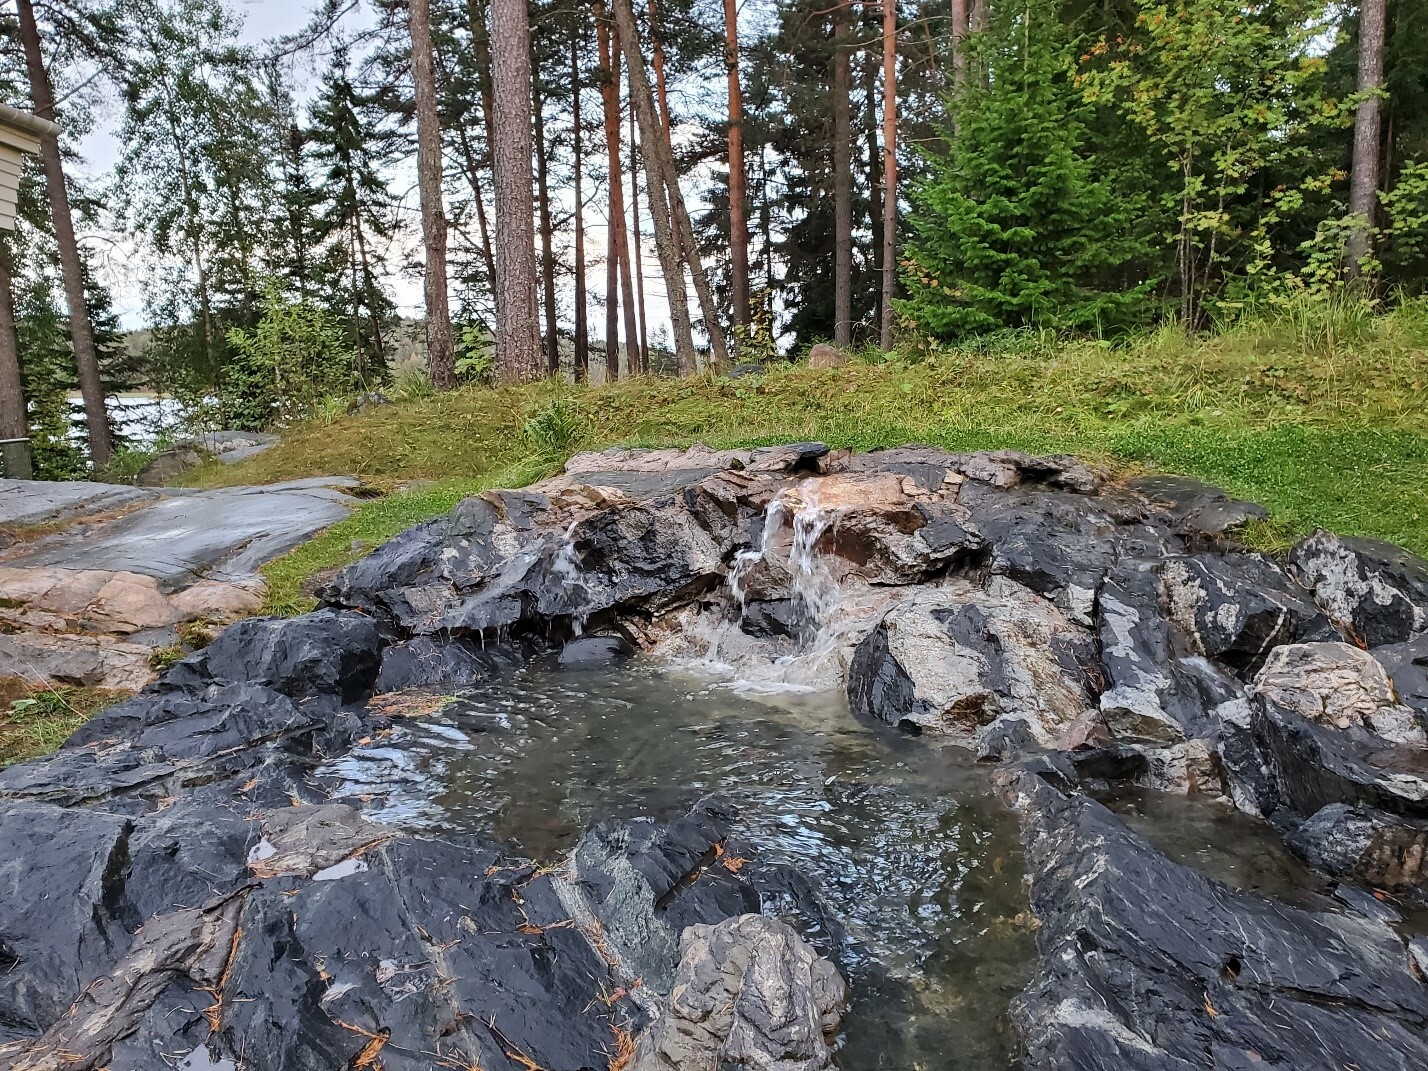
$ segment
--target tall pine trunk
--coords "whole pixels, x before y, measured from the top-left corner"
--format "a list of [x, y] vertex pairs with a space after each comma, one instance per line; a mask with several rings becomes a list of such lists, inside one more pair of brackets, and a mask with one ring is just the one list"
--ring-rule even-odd
[[424, 288], [426, 315], [425, 329], [431, 383], [438, 391], [456, 388], [454, 345], [447, 289], [447, 228], [443, 200], [443, 162], [431, 35], [430, 0], [411, 0], [409, 8], [409, 26], [412, 48], [412, 69], [415, 88], [417, 131], [417, 164], [425, 253]]
[[[597, 25], [599, 59], [602, 70], [602, 99], [607, 158], [609, 201], [607, 229], [606, 350], [607, 379], [617, 379], [619, 375], [619, 332], [622, 274], [628, 277], [624, 205], [622, 159], [620, 150], [621, 114], [619, 99], [620, 73], [620, 53], [617, 41], [612, 47], [610, 26], [603, 18]], [[626, 338], [627, 346], [633, 346], [633, 338]]]
[[868, 211], [873, 273], [880, 275], [882, 266], [882, 160], [878, 141], [879, 107], [877, 77], [880, 55], [870, 46], [864, 53], [862, 68], [864, 106], [862, 114], [864, 147], [868, 188]]
[[497, 319], [496, 374], [503, 382], [528, 382], [541, 378], [543, 369], [537, 311], [532, 159], [530, 31], [526, 0], [492, 0], [491, 39], [494, 125], [493, 164], [496, 201], [496, 305]]
[[967, 67], [965, 40], [969, 26], [968, 0], [951, 0], [951, 36], [953, 81], [954, 87], [959, 88], [965, 84]]
[[0, 239], [0, 459], [3, 463], [3, 474], [6, 478], [27, 480], [33, 477], [28, 439], [28, 419], [18, 359], [18, 346], [8, 243]]
[[894, 301], [897, 273], [896, 242], [897, 214], [897, 168], [896, 151], [897, 105], [896, 36], [897, 9], [896, 0], [883, 0], [883, 162], [884, 182], [882, 286], [880, 332], [880, 347], [885, 352], [891, 351], [893, 343]]
[[[485, 8], [479, 0], [467, 0], [468, 27], [476, 58], [477, 83], [486, 153], [484, 165], [489, 168], [493, 141], [493, 126], [491, 91], [491, 60]], [[482, 253], [489, 285], [494, 296], [495, 280], [495, 264], [490, 227], [487, 216], [483, 186], [479, 176], [480, 169], [465, 126], [458, 124], [458, 136], [468, 163], [468, 172], [475, 202], [482, 245]]]
[[[114, 453], [92, 324], [86, 299], [83, 269], [66, 185], [57, 132], [41, 135], [41, 157], [69, 315], [69, 327], [74, 349], [77, 373], [84, 404], [91, 461], [97, 467], [106, 465]], [[54, 121], [53, 92], [43, 58], [41, 43], [31, 0], [17, 0], [22, 46], [24, 50], [35, 115], [48, 121]]]
[[574, 311], [573, 377], [576, 382], [585, 382], [588, 378], [589, 350], [589, 336], [587, 312], [583, 178], [583, 141], [579, 55], [580, 45], [584, 39], [583, 26], [577, 29], [572, 39], [571, 58], [573, 155], [575, 307]]
[[540, 267], [545, 323], [545, 339], [544, 348], [547, 374], [554, 376], [559, 372], [559, 340], [556, 298], [555, 261], [553, 246], [553, 227], [550, 207], [548, 149], [546, 144], [543, 109], [544, 103], [537, 85], [533, 104], [534, 132], [537, 174], [536, 179], [541, 251]]
[[1358, 92], [1363, 98], [1358, 105], [1355, 118], [1349, 208], [1354, 221], [1347, 240], [1347, 275], [1357, 279], [1362, 272], [1363, 262], [1371, 253], [1380, 176], [1380, 142], [1386, 23], [1386, 0], [1361, 0], [1358, 51]]
[[648, 317], [645, 294], [642, 260], [642, 238], [639, 205], [639, 173], [637, 153], [637, 140], [636, 119], [633, 107], [631, 107], [629, 117], [630, 170], [631, 182], [631, 214], [632, 230], [630, 244], [632, 255], [639, 328], [639, 371], [647, 376], [650, 370], [648, 338]]
[[847, 348], [852, 343], [852, 225], [853, 221], [851, 152], [852, 146], [849, 39], [850, 13], [846, 0], [834, 10], [834, 40], [831, 67], [833, 126], [834, 238], [835, 245], [834, 308], [834, 343]]
[[680, 187], [669, 141], [660, 135], [653, 112], [653, 101], [630, 0], [614, 0], [619, 40], [625, 53], [629, 73], [631, 97], [637, 108], [647, 168], [650, 162], [650, 149], [653, 144], [658, 172], [663, 187], [671, 225], [694, 285], [716, 365], [727, 365], [727, 350], [711, 285], [699, 254], [691, 222]]
[[731, 291], [733, 318], [735, 326], [747, 329], [750, 323], [750, 297], [748, 259], [749, 240], [746, 211], [746, 179], [743, 142], [743, 108], [739, 69], [739, 49], [736, 0], [724, 0], [726, 39], [725, 57], [728, 83], [728, 190], [730, 221], [730, 251]]
[[[694, 347], [683, 266], [678, 247], [670, 194], [661, 163], [661, 149], [664, 145], [663, 133], [637, 40], [632, 41], [630, 55], [635, 61], [630, 70], [631, 103], [636, 115], [647, 179], [646, 186], [657, 252], [666, 286], [677, 365], [680, 375], [693, 375], [697, 370], [697, 357]], [[629, 0], [614, 0], [617, 27], [626, 28], [632, 38], [636, 31]]]
[[481, 180], [481, 169], [467, 129], [459, 125], [455, 131], [457, 145], [461, 152], [461, 159], [476, 211], [481, 248], [482, 261], [486, 271], [489, 284], [494, 287], [495, 275], [494, 256], [485, 204], [484, 184]]

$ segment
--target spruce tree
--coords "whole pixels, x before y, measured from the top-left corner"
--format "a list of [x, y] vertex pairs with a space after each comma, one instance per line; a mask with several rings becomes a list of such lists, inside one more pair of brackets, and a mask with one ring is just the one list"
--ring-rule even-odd
[[990, 75], [987, 83], [970, 82], [956, 100], [956, 130], [947, 132], [948, 152], [929, 160], [928, 172], [912, 191], [914, 236], [903, 267], [909, 297], [899, 303], [900, 313], [919, 333], [948, 340], [1006, 327], [1041, 327], [1075, 331], [1113, 330], [1143, 321], [1151, 313], [1154, 280], [1136, 267], [1149, 260], [1153, 247], [1145, 225], [1145, 200], [1119, 172], [1112, 158], [1091, 151], [1093, 111], [1069, 80], [1075, 45], [1053, 6], [1029, 5], [995, 12], [993, 26], [978, 44]]

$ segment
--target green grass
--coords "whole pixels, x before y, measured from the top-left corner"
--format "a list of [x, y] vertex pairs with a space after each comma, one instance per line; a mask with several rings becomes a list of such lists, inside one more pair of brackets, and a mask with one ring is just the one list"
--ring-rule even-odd
[[[278, 447], [240, 466], [204, 466], [189, 477], [197, 485], [267, 482], [323, 474], [350, 474], [392, 494], [361, 506], [350, 518], [267, 568], [272, 610], [289, 612], [309, 605], [301, 584], [316, 572], [350, 561], [400, 530], [449, 508], [458, 498], [489, 487], [520, 485], [550, 473], [570, 451], [616, 445], [742, 447], [808, 438], [858, 450], [917, 441], [959, 450], [1010, 447], [1031, 451], [1076, 453], [1124, 472], [1151, 469], [1195, 476], [1267, 505], [1273, 519], [1251, 533], [1262, 546], [1278, 547], [1316, 526], [1388, 539], [1428, 555], [1428, 418], [1423, 405], [1428, 379], [1428, 306], [1408, 305], [1391, 315], [1328, 324], [1303, 314], [1256, 320], [1201, 340], [1167, 328], [1115, 346], [1022, 334], [986, 338], [976, 345], [823, 372], [792, 365], [755, 378], [675, 380], [636, 379], [594, 389], [548, 382], [520, 388], [472, 389], [401, 402], [375, 411], [294, 428]], [[408, 481], [433, 481], [403, 490]]]
[[124, 697], [126, 693], [113, 692], [100, 689], [69, 687], [38, 687], [16, 678], [0, 678], [0, 768], [55, 750], [81, 725], [101, 710]]

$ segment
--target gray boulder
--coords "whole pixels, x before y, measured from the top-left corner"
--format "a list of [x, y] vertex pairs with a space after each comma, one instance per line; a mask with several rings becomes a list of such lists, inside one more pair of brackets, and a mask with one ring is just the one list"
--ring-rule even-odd
[[953, 736], [975, 748], [991, 734], [994, 723], [1024, 722], [1032, 737], [1044, 746], [1057, 746], [1082, 716], [1094, 706], [1090, 675], [1095, 663], [1095, 644], [1090, 632], [1070, 622], [1053, 604], [1020, 586], [998, 578], [985, 590], [961, 580], [916, 594], [891, 609], [856, 650], [848, 674], [848, 698], [855, 713], [923, 732]]
[[1083, 796], [1065, 796], [1035, 776], [1020, 773], [1004, 782], [1004, 794], [1022, 819], [1040, 959], [1036, 975], [1011, 1010], [1023, 1042], [1025, 1067], [1044, 1071], [1342, 1071], [1346, 1067], [1408, 1070], [1428, 1063], [1428, 988], [1411, 972], [1405, 942], [1380, 919], [1305, 911], [1233, 889], [1168, 860], [1097, 802]]
[[1320, 605], [1344, 631], [1369, 648], [1405, 641], [1428, 626], [1428, 563], [1398, 547], [1375, 540], [1341, 537], [1321, 529], [1297, 545], [1290, 554], [1291, 565], [1301, 582], [1311, 589]]
[[1336, 802], [1320, 810], [1285, 838], [1289, 846], [1312, 866], [1328, 875], [1422, 902], [1428, 902], [1428, 821], [1415, 821], [1390, 815], [1365, 805], [1352, 806]]
[[785, 923], [752, 913], [711, 925], [692, 925], [683, 934], [673, 989], [664, 1014], [638, 1042], [632, 1071], [825, 1071], [833, 1066], [834, 1043], [849, 999], [847, 987], [831, 962], [822, 958]]

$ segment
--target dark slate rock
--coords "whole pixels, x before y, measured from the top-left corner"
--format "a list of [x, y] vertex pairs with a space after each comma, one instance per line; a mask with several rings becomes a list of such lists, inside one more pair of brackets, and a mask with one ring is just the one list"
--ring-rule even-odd
[[492, 679], [522, 663], [524, 652], [512, 645], [494, 645], [486, 647], [466, 637], [419, 636], [384, 649], [374, 691], [379, 694], [412, 688], [457, 686]]
[[1099, 698], [1100, 707], [1115, 734], [1146, 739], [1204, 738], [1214, 734], [1220, 720], [1216, 712], [1223, 704], [1242, 699], [1243, 689], [1203, 659], [1181, 657], [1189, 643], [1169, 618], [1165, 588], [1151, 562], [1129, 561], [1113, 565], [1098, 593], [1095, 616], [1107, 686]]
[[1269, 514], [1258, 504], [1234, 499], [1222, 490], [1190, 478], [1170, 475], [1158, 475], [1132, 479], [1127, 486], [1149, 498], [1168, 514], [1175, 531], [1192, 540], [1215, 540], [1253, 520], [1264, 520]]
[[1134, 513], [1123, 513], [1121, 502], [1105, 497], [1036, 489], [1023, 489], [1006, 492], [972, 485], [964, 487], [959, 500], [969, 511], [974, 528], [991, 546], [988, 564], [992, 573], [1004, 575], [1051, 599], [1082, 623], [1089, 624], [1095, 593], [1108, 569], [1120, 559], [1151, 559], [1179, 552], [1183, 546], [1168, 530], [1141, 522]]
[[336, 708], [330, 700], [307, 700], [300, 706], [274, 690], [253, 684], [217, 684], [195, 694], [156, 688], [108, 709], [79, 729], [58, 752], [0, 771], [0, 797], [27, 798], [71, 806], [103, 802], [107, 809], [139, 815], [196, 787], [226, 782], [225, 792], [233, 793], [237, 785], [252, 782], [259, 791], [281, 799], [306, 798], [312, 791], [300, 777], [322, 755], [347, 748], [370, 725], [361, 714]]
[[131, 822], [122, 817], [90, 811], [66, 811], [48, 804], [31, 802], [0, 802], [0, 1022], [39, 1033], [56, 1021], [84, 987], [115, 964], [129, 946], [129, 924], [138, 925], [123, 900], [123, 877], [128, 857]]
[[1410, 971], [1402, 939], [1382, 922], [1360, 917], [1308, 912], [1230, 888], [1166, 859], [1101, 805], [1084, 796], [1066, 797], [1041, 780], [1022, 775], [1007, 785], [1006, 793], [1022, 817], [1040, 961], [1037, 974], [1011, 1010], [1023, 1042], [1026, 1066], [1041, 1071], [1251, 1071], [1341, 1071], [1346, 1067], [1407, 1070], [1428, 1062], [1428, 989]]
[[294, 618], [264, 618], [242, 621], [224, 630], [201, 654], [206, 671], [216, 680], [253, 682], [266, 685], [294, 698], [318, 695], [339, 696], [343, 702], [358, 702], [371, 695], [378, 671], [384, 639], [372, 619], [360, 613], [321, 610]]
[[1198, 652], [1246, 676], [1257, 670], [1272, 647], [1292, 643], [1340, 640], [1338, 633], [1307, 592], [1266, 556], [1255, 554], [1199, 554], [1166, 560], [1160, 570], [1168, 593], [1171, 615], [1193, 635]]
[[1310, 865], [1331, 876], [1428, 903], [1428, 821], [1406, 819], [1381, 812], [1370, 806], [1335, 803], [1322, 808], [1285, 838], [1290, 847]]
[[1266, 816], [1295, 825], [1332, 803], [1363, 804], [1406, 819], [1428, 820], [1428, 750], [1391, 744], [1360, 728], [1340, 729], [1312, 722], [1258, 698], [1252, 703], [1252, 735], [1269, 782], [1270, 806], [1264, 809]]
[[175, 693], [144, 693], [101, 712], [75, 732], [64, 745], [70, 749], [96, 744], [118, 744], [170, 760], [195, 760], [257, 744], [292, 732], [316, 728], [319, 722], [312, 712], [302, 710], [287, 696], [261, 684], [214, 684], [197, 696]]
[[587, 636], [572, 640], [563, 647], [557, 656], [557, 663], [562, 669], [583, 670], [611, 667], [629, 659], [634, 655], [635, 649], [626, 639], [613, 636]]
[[1394, 545], [1370, 539], [1340, 537], [1321, 529], [1295, 547], [1289, 556], [1292, 567], [1335, 623], [1368, 648], [1404, 642], [1414, 633], [1428, 628], [1428, 562]]
[[1422, 715], [1428, 716], [1428, 634], [1422, 634], [1408, 641], [1374, 648], [1373, 655], [1389, 673], [1399, 702], [1417, 711]]
[[820, 442], [802, 442], [790, 444], [762, 447], [752, 451], [747, 468], [752, 471], [817, 474], [827, 472], [830, 447]]

